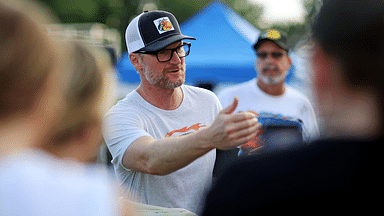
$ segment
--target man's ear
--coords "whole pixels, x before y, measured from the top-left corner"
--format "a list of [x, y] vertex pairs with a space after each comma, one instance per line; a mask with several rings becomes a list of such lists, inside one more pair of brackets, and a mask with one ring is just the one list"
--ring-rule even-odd
[[290, 56], [289, 57], [287, 52], [288, 61], [290, 65], [291, 68], [292, 66], [292, 60]]
[[288, 74], [288, 72], [290, 69], [291, 67], [292, 69], [292, 61], [291, 56], [290, 58], [287, 54], [288, 60], [288, 62], [289, 66], [285, 73]]
[[142, 68], [142, 62], [143, 60], [141, 56], [138, 55], [140, 54], [134, 53], [130, 53], [129, 56], [129, 58], [132, 64], [136, 69], [137, 70], [141, 70]]
[[332, 88], [333, 83], [332, 83], [335, 78], [336, 80], [336, 77], [332, 78], [331, 75], [332, 73], [335, 69], [333, 65], [333, 63], [330, 56], [326, 54], [326, 53], [320, 46], [316, 45], [315, 46], [312, 58], [313, 72], [313, 76], [314, 80], [313, 84], [317, 91], [321, 92], [324, 91], [329, 90], [329, 88]]

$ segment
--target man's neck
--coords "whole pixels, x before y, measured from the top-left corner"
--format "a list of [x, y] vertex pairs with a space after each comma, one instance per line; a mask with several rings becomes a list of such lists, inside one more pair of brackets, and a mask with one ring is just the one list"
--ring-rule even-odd
[[160, 87], [151, 85], [149, 86], [140, 85], [136, 90], [141, 96], [146, 101], [154, 106], [164, 110], [173, 110], [177, 108], [181, 105], [183, 98], [183, 92], [180, 86], [174, 89], [167, 89]]
[[266, 84], [264, 83], [259, 79], [257, 79], [256, 83], [261, 90], [266, 93], [273, 96], [279, 96], [283, 94], [284, 94], [285, 90], [284, 81], [280, 83], [273, 85]]

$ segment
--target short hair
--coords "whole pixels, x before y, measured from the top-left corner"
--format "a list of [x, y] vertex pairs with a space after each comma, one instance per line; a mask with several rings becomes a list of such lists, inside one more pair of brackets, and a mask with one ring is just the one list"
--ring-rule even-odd
[[384, 72], [383, 74], [384, 62], [384, 18], [383, 14], [384, 8], [384, 1], [380, 0], [376, 1], [357, 0], [345, 1], [340, 1], [324, 0], [323, 5], [314, 22], [312, 29], [313, 38], [324, 50], [339, 62], [344, 71], [343, 78], [345, 78], [347, 86], [351, 88], [371, 87], [379, 91], [380, 97], [384, 96], [382, 91]]

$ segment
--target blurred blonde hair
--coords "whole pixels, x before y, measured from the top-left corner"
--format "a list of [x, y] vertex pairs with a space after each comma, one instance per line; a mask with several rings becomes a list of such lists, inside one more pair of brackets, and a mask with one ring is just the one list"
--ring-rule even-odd
[[50, 24], [55, 22], [56, 20], [48, 10], [40, 4], [30, 1], [22, 1], [15, 0], [11, 1], [0, 1], [0, 93], [0, 119], [4, 120], [17, 114], [27, 113], [33, 110], [35, 104], [39, 102], [42, 91], [46, 87], [49, 77], [54, 74], [60, 74], [63, 84], [66, 74], [61, 73], [58, 69], [56, 64], [63, 57], [65, 52], [59, 53], [60, 45], [56, 40], [49, 36], [44, 24]]
[[101, 138], [100, 142], [94, 143], [91, 139], [82, 145], [88, 145], [91, 150], [88, 152], [84, 152], [82, 159], [73, 155], [67, 155], [67, 150], [75, 139], [79, 139], [87, 133], [90, 128], [94, 128], [101, 136], [101, 131], [102, 119], [107, 110], [113, 105], [115, 93], [114, 73], [111, 60], [105, 51], [97, 48], [87, 46], [78, 42], [73, 42], [72, 69], [72, 73], [68, 87], [65, 94], [66, 109], [63, 114], [52, 129], [48, 140], [42, 147], [49, 152], [60, 157], [73, 157], [78, 160], [84, 161], [88, 161], [95, 158], [101, 143]]

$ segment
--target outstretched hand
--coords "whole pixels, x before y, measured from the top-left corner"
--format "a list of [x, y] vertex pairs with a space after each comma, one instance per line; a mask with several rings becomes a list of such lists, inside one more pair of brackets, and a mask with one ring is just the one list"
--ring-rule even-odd
[[240, 145], [245, 143], [250, 140], [261, 126], [258, 122], [253, 113], [249, 112], [244, 112], [233, 114], [237, 107], [239, 101], [237, 97], [235, 97], [233, 102], [221, 111], [216, 118], [210, 127], [207, 128], [206, 132], [206, 137], [213, 146], [215, 148], [223, 150], [231, 149], [235, 148]]

